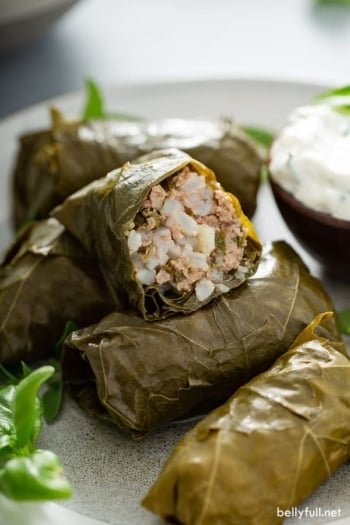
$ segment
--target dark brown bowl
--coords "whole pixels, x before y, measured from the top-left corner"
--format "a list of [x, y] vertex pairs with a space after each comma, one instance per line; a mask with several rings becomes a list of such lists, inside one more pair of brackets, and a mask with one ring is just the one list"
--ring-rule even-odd
[[295, 199], [293, 195], [284, 189], [270, 178], [270, 183], [275, 200], [281, 214], [287, 226], [299, 242], [307, 252], [320, 262], [323, 267], [342, 278], [350, 281], [350, 221], [338, 219], [326, 213], [317, 211], [304, 205], [304, 204]]

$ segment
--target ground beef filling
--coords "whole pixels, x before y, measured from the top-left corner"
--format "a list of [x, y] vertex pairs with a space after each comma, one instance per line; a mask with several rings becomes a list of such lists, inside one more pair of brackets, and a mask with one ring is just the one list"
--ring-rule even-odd
[[155, 285], [161, 288], [163, 293], [181, 293], [194, 291], [199, 301], [204, 301], [215, 291], [226, 292], [229, 288], [224, 283], [232, 277], [232, 272], [239, 268], [246, 243], [246, 232], [237, 215], [230, 199], [222, 189], [214, 183], [207, 183], [205, 177], [186, 167], [170, 178], [151, 189], [144, 203], [127, 233], [129, 250], [134, 268], [135, 278], [144, 286]]

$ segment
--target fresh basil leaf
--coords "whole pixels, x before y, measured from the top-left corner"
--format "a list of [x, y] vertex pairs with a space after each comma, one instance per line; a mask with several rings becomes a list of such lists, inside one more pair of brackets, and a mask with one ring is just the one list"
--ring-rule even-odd
[[71, 489], [67, 480], [63, 477], [62, 468], [57, 457], [54, 453], [35, 449], [35, 442], [42, 426], [42, 405], [38, 396], [38, 392], [43, 383], [51, 378], [55, 368], [47, 365], [30, 372], [27, 366], [23, 366], [23, 373], [30, 373], [16, 384], [7, 385], [0, 388], [0, 492], [15, 500], [40, 500], [66, 498], [71, 495]]
[[[54, 374], [46, 380], [46, 388], [41, 397], [41, 401], [43, 405], [43, 415], [45, 420], [49, 423], [53, 421], [60, 411], [62, 405], [63, 393], [63, 382], [60, 364], [58, 360], [60, 356], [65, 338], [73, 331], [77, 329], [77, 327], [73, 322], [69, 321], [66, 325], [61, 337], [55, 346], [55, 353], [58, 359], [51, 359], [48, 364], [54, 368]], [[0, 364], [0, 383], [8, 385], [17, 385], [21, 380], [29, 375], [33, 371], [22, 361], [20, 370], [17, 365], [9, 369]]]
[[59, 362], [55, 360], [51, 360], [50, 363], [55, 369], [54, 374], [48, 379], [46, 387], [47, 387], [41, 398], [43, 406], [43, 416], [46, 422], [50, 423], [56, 418], [60, 411], [62, 406], [63, 394], [63, 380], [62, 375], [61, 366]]
[[34, 446], [35, 440], [41, 427], [41, 405], [38, 395], [38, 391], [41, 386], [54, 372], [54, 368], [50, 366], [44, 366], [32, 372], [16, 384], [11, 384], [0, 388], [0, 451], [11, 444], [12, 452], [28, 447]]
[[16, 393], [14, 403], [14, 422], [16, 430], [17, 447], [21, 448], [27, 445], [33, 445], [41, 428], [41, 417], [42, 409], [38, 394], [39, 389], [44, 382], [54, 373], [54, 367], [47, 365], [37, 369], [20, 381], [16, 387]]
[[336, 313], [336, 317], [339, 329], [342, 333], [346, 334], [350, 334], [350, 308], [349, 308], [342, 311], [340, 311]]
[[22, 361], [21, 364], [21, 374], [20, 378], [23, 378], [28, 376], [32, 371], [32, 369], [27, 366], [25, 362]]
[[67, 321], [61, 336], [60, 337], [55, 346], [54, 353], [57, 359], [60, 359], [64, 342], [67, 336], [74, 331], [78, 329], [78, 326], [72, 321]]
[[275, 136], [273, 132], [269, 130], [257, 127], [247, 126], [242, 126], [243, 131], [253, 140], [260, 145], [268, 149], [270, 148]]
[[14, 402], [16, 393], [16, 389], [14, 385], [8, 385], [0, 389], [0, 464], [6, 458], [13, 453], [16, 446], [16, 431], [13, 418], [14, 408]]
[[72, 332], [78, 329], [77, 325], [73, 321], [68, 321], [66, 324], [62, 334], [55, 346], [54, 352], [57, 359], [52, 359], [48, 362], [55, 370], [52, 376], [46, 381], [46, 389], [41, 398], [43, 405], [43, 417], [47, 423], [51, 423], [58, 415], [62, 406], [63, 394], [63, 381], [61, 368], [59, 360], [61, 355], [64, 342], [67, 336]]
[[8, 497], [17, 501], [59, 499], [68, 498], [73, 494], [70, 485], [63, 475], [63, 470], [58, 458], [52, 451], [37, 450], [33, 454], [26, 456], [11, 458], [0, 471], [0, 491]]
[[93, 80], [89, 79], [86, 82], [87, 99], [82, 113], [82, 117], [84, 120], [105, 118], [104, 100], [100, 91], [96, 83]]
[[86, 82], [86, 92], [87, 92], [85, 105], [82, 113], [82, 117], [84, 120], [99, 119], [110, 120], [133, 121], [138, 121], [143, 120], [141, 116], [122, 112], [110, 112], [106, 110], [105, 105], [104, 98], [101, 90], [93, 80], [89, 79]]
[[347, 85], [339, 87], [330, 89], [323, 92], [322, 92], [314, 97], [316, 100], [319, 99], [321, 100], [327, 98], [335, 96], [350, 96], [350, 85]]
[[313, 103], [326, 103], [334, 109], [342, 113], [346, 114], [350, 113], [350, 85], [346, 85], [344, 86], [324, 91], [315, 96], [312, 100]]

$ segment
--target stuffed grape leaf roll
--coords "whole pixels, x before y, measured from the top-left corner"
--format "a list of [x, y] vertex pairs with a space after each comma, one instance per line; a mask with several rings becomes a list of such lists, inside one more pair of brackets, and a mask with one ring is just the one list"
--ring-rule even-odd
[[112, 294], [95, 262], [89, 258], [85, 251], [57, 220], [52, 218], [29, 224], [21, 231], [7, 253], [0, 269], [0, 362], [5, 363], [52, 355], [55, 344], [63, 332], [66, 322], [71, 321], [79, 327], [85, 326], [97, 321], [104, 315], [120, 306], [119, 299]]
[[104, 121], [66, 121], [57, 111], [53, 109], [51, 129], [25, 134], [20, 138], [18, 155], [13, 175], [13, 197], [14, 221], [17, 227], [30, 220], [45, 218], [53, 207], [59, 204], [69, 195], [94, 180], [125, 163], [153, 150], [171, 147], [182, 149], [211, 168], [227, 191], [237, 195], [246, 214], [251, 217], [256, 209], [256, 197], [259, 184], [259, 173], [262, 162], [262, 155], [256, 146], [244, 132], [230, 120], [169, 119], [134, 122], [108, 120]]
[[[88, 412], [111, 419], [116, 425], [138, 437], [168, 422], [195, 412], [204, 413], [223, 402], [240, 386], [259, 373], [267, 369], [277, 357], [288, 349], [299, 332], [320, 312], [333, 309], [332, 302], [319, 280], [312, 276], [300, 258], [290, 246], [281, 241], [264, 246], [262, 259], [256, 274], [240, 287], [219, 297], [206, 306], [187, 316], [177, 315], [151, 324], [135, 313], [112, 313], [93, 326], [72, 333], [68, 338], [63, 349], [62, 362], [63, 373], [74, 395]], [[329, 334], [340, 335], [332, 319], [326, 327]]]
[[315, 491], [339, 466], [350, 458], [350, 401], [350, 363], [342, 341], [321, 337], [316, 331], [330, 313], [320, 315], [299, 335], [290, 349], [276, 360], [272, 367], [243, 386], [222, 406], [216, 409], [196, 425], [178, 444], [163, 467], [158, 478], [143, 501], [143, 505], [170, 523], [186, 525], [278, 525], [284, 521], [284, 512], [298, 505]]
[[243, 213], [238, 199], [224, 190], [211, 170], [182, 151], [171, 149], [155, 151], [111, 172], [107, 176], [92, 183], [67, 198], [63, 204], [54, 209], [52, 213], [85, 247], [108, 271], [109, 281], [115, 290], [124, 289], [132, 305], [139, 310], [146, 320], [157, 320], [179, 312], [187, 314], [201, 307], [217, 296], [238, 286], [255, 272], [260, 259], [261, 245], [251, 222]]

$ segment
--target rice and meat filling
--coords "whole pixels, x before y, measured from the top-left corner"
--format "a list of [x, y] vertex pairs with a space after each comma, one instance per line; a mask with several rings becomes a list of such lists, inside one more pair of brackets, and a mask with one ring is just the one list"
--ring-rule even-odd
[[80, 190], [66, 199], [63, 204], [54, 209], [52, 213], [83, 245], [89, 253], [99, 261], [109, 285], [117, 295], [123, 294], [130, 306], [137, 308], [145, 319], [154, 321], [179, 313], [188, 314], [200, 308], [223, 293], [238, 287], [256, 272], [261, 256], [262, 246], [253, 225], [243, 212], [238, 197], [226, 191], [217, 180], [214, 172], [181, 150], [171, 148], [164, 150], [157, 150], [126, 164]]
[[230, 289], [224, 284], [238, 268], [243, 274], [246, 267], [240, 265], [247, 242], [247, 230], [242, 223], [230, 198], [217, 182], [208, 180], [194, 170], [192, 166], [186, 166], [171, 177], [152, 187], [146, 199], [127, 232], [129, 250], [134, 269], [134, 276], [143, 286], [160, 285], [163, 292], [189, 293], [194, 291], [199, 301], [205, 301], [215, 290], [224, 293]]

